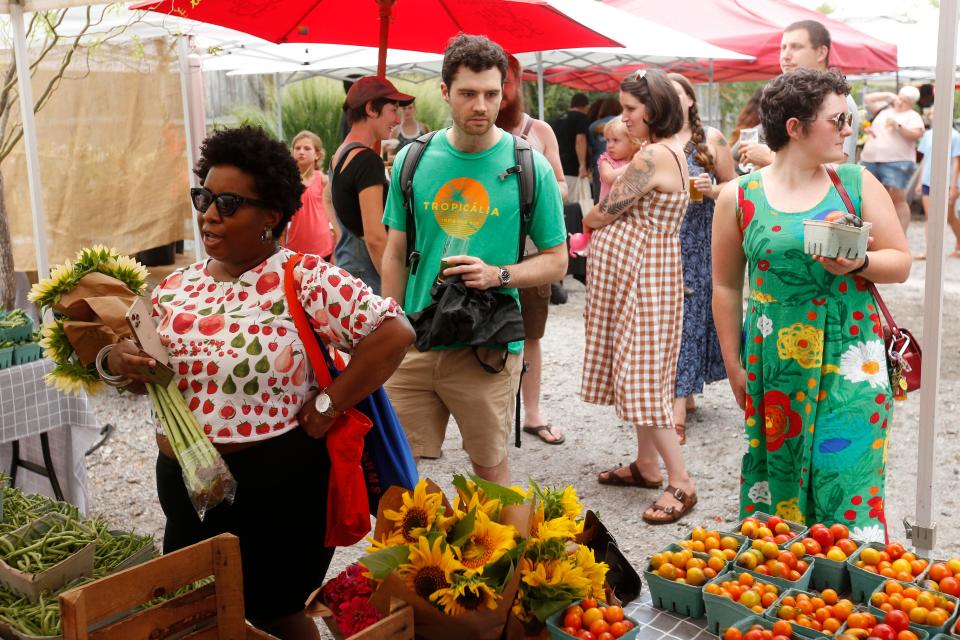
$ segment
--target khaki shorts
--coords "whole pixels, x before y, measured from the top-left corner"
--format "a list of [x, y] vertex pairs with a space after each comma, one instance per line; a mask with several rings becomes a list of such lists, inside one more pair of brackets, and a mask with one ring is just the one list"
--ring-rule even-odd
[[516, 397], [521, 369], [521, 356], [497, 350], [478, 349], [479, 356], [494, 369], [504, 368], [499, 373], [491, 374], [482, 369], [471, 348], [422, 352], [411, 346], [400, 366], [385, 386], [409, 441], [414, 456], [439, 457], [449, 417], [453, 416], [460, 430], [464, 449], [474, 464], [492, 468], [505, 460], [508, 442], [514, 426]]
[[541, 339], [544, 335], [549, 308], [550, 292], [550, 284], [535, 287], [523, 288], [519, 290], [519, 298], [525, 334], [525, 339]]

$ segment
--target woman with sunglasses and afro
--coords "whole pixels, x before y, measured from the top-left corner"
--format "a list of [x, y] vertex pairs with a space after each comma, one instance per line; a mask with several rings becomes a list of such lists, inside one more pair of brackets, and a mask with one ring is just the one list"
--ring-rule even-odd
[[[885, 541], [884, 474], [893, 403], [879, 316], [867, 283], [902, 283], [908, 276], [912, 261], [892, 202], [882, 184], [861, 166], [842, 163], [851, 120], [846, 98], [850, 88], [840, 73], [805, 69], [783, 74], [764, 87], [760, 103], [761, 122], [776, 160], [769, 166], [727, 184], [718, 198], [713, 225], [713, 310], [727, 374], [737, 402], [744, 411], [747, 451], [743, 457], [740, 484], [741, 517], [760, 511], [802, 523], [843, 523], [851, 528], [851, 537], [869, 541]], [[848, 211], [835, 178], [849, 197], [858, 216], [873, 225], [865, 259], [813, 257], [804, 253], [804, 220], [837, 220]], [[743, 286], [745, 266], [748, 270], [749, 294], [744, 317]]]
[[[234, 503], [215, 506], [201, 522], [191, 505], [169, 442], [158, 429], [157, 489], [166, 520], [163, 545], [165, 554], [226, 531], [240, 537], [246, 614], [255, 625], [281, 638], [319, 638], [314, 622], [303, 613], [306, 597], [321, 584], [334, 550], [323, 546], [330, 461], [324, 436], [334, 419], [381, 385], [399, 365], [414, 335], [395, 300], [377, 297], [361, 280], [313, 255], [305, 255], [294, 270], [295, 290], [321, 343], [352, 354], [347, 368], [324, 390], [319, 390], [289, 310], [284, 290], [284, 266], [294, 253], [279, 247], [276, 238], [300, 206], [303, 186], [297, 165], [285, 146], [254, 127], [217, 131], [203, 143], [196, 171], [203, 185], [190, 191], [207, 258], [167, 276], [152, 293], [153, 312], [183, 397], [232, 472], [239, 486]], [[107, 360], [111, 373], [129, 378], [131, 391], [143, 391], [142, 380], [132, 368], [154, 362], [127, 339], [115, 345]], [[276, 562], [289, 548], [298, 550], [296, 563]]]

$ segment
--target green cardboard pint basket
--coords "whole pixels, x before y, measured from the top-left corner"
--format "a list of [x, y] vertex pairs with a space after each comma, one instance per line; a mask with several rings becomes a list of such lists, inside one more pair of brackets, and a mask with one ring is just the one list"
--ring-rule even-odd
[[[666, 579], [657, 574], [648, 563], [644, 573], [651, 595], [652, 602], [655, 607], [662, 610], [672, 611], [691, 618], [702, 618], [705, 614], [703, 586], [695, 586]], [[662, 551], [679, 552], [684, 549], [677, 544], [672, 544]], [[708, 561], [710, 556], [697, 552], [692, 552], [695, 557]], [[723, 574], [722, 569], [718, 576]]]
[[804, 235], [804, 252], [809, 255], [814, 255], [832, 258], [843, 257], [850, 260], [857, 260], [865, 256], [872, 223], [864, 221], [860, 227], [838, 222], [819, 220], [807, 219], [803, 221]]
[[[800, 594], [805, 594], [813, 598], [816, 594], [812, 592], [795, 589], [788, 589], [783, 591], [777, 601], [766, 610], [763, 617], [771, 621], [779, 620], [778, 615], [784, 597], [795, 597]], [[827, 634], [800, 625], [792, 622], [793, 628], [795, 635], [813, 640], [817, 640], [828, 637]]]
[[811, 579], [815, 565], [820, 559], [805, 554], [802, 559], [809, 564], [806, 571], [802, 574], [798, 580], [789, 580], [784, 578], [771, 576], [748, 569], [738, 564], [735, 559], [733, 564], [737, 569], [749, 573], [759, 580], [774, 584], [782, 590], [793, 589], [804, 591], [809, 588]]
[[[935, 635], [941, 633], [949, 633], [960, 614], [960, 599], [950, 595], [940, 593], [940, 595], [954, 603], [954, 610], [943, 625], [934, 626], [928, 625], [924, 625], [911, 622], [910, 627], [914, 630], [921, 630], [926, 632], [930, 635]], [[867, 609], [881, 620], [885, 617], [885, 612], [868, 602]], [[871, 594], [884, 588], [884, 583], [891, 578], [883, 578], [883, 582], [875, 588]], [[895, 580], [904, 587], [911, 586], [919, 586], [915, 583]]]
[[13, 358], [15, 347], [9, 346], [11, 347], [6, 347], [0, 348], [0, 370], [13, 366]]
[[[827, 558], [817, 557], [810, 583], [811, 588], [819, 590], [830, 588], [835, 590], [839, 593], [848, 593], [850, 589], [850, 578], [847, 561], [837, 561]], [[858, 546], [855, 555], [863, 545], [863, 541], [853, 540]]]
[[42, 356], [42, 349], [39, 344], [32, 342], [15, 345], [13, 355], [13, 365], [20, 365], [25, 364], [39, 360]]
[[[546, 624], [550, 640], [570, 640], [576, 637], [568, 634], [562, 631], [563, 621], [564, 614], [569, 606], [577, 603], [580, 601], [573, 601], [559, 611], [547, 618]], [[638, 620], [625, 615], [623, 620], [629, 620], [635, 625], [632, 629], [620, 637], [620, 640], [635, 640], [639, 632]], [[597, 603], [602, 608], [606, 608], [605, 603]]]
[[856, 602], [866, 604], [877, 586], [885, 582], [887, 578], [876, 573], [870, 572], [855, 566], [864, 548], [871, 548], [882, 551], [886, 548], [885, 544], [877, 542], [868, 542], [861, 545], [856, 552], [846, 560], [847, 569], [850, 580], [850, 591], [852, 599]]
[[[759, 616], [756, 612], [726, 597], [709, 593], [704, 589], [703, 596], [706, 614], [706, 627], [707, 631], [716, 635], [720, 635], [722, 630], [734, 625], [738, 621], [746, 617]], [[722, 573], [706, 584], [720, 584], [727, 581], [737, 581], [740, 575], [747, 572], [731, 566], [728, 570]], [[768, 584], [773, 584], [765, 580], [759, 580]]]
[[[808, 529], [805, 525], [784, 519], [784, 521], [790, 528], [793, 535], [789, 540], [778, 546], [785, 549], [791, 544], [800, 540], [806, 533]], [[746, 517], [754, 518], [762, 522], [760, 524], [765, 524], [767, 520], [774, 516], [761, 512], [756, 512]], [[739, 536], [743, 523], [746, 519], [744, 517], [737, 525], [734, 531]]]
[[[717, 631], [717, 635], [722, 637], [727, 628], [734, 627], [744, 634], [755, 625], [759, 625], [768, 630], [772, 630], [773, 626], [773, 622], [761, 616], [754, 614], [749, 615], [738, 620], [733, 623], [721, 628]], [[796, 625], [793, 630], [796, 631]]]

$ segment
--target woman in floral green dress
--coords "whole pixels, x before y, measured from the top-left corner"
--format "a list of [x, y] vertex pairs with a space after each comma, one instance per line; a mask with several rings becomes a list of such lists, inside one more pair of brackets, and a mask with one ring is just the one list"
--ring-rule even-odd
[[[776, 78], [764, 89], [760, 107], [767, 142], [777, 155], [773, 165], [726, 185], [717, 203], [713, 234], [714, 313], [725, 364], [734, 394], [744, 413], [748, 448], [742, 463], [740, 494], [741, 517], [754, 512], [771, 513], [801, 523], [844, 523], [861, 539], [885, 540], [886, 528], [883, 505], [886, 455], [893, 401], [885, 360], [880, 319], [865, 280], [881, 283], [904, 282], [912, 261], [890, 197], [872, 175], [855, 165], [842, 165], [836, 169], [861, 218], [873, 224], [867, 259], [809, 257], [803, 250], [803, 219], [832, 219], [847, 210], [824, 165], [843, 161], [843, 141], [851, 132], [845, 97], [850, 89], [840, 74], [801, 69]], [[750, 292], [744, 321], [742, 316], [744, 269], [748, 265]]]

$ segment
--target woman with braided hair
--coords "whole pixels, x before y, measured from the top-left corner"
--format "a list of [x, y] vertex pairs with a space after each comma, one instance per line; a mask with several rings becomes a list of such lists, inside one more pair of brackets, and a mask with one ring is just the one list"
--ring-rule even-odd
[[726, 375], [712, 314], [711, 233], [715, 199], [723, 185], [736, 177], [732, 157], [727, 151], [725, 138], [718, 129], [704, 127], [699, 116], [694, 89], [684, 75], [668, 74], [680, 100], [684, 122], [677, 139], [683, 144], [691, 180], [702, 196], [698, 201], [694, 197], [694, 189], [682, 223], [680, 238], [684, 285], [683, 330], [677, 369], [673, 419], [681, 443], [686, 442], [685, 425], [687, 412], [694, 409], [693, 396], [702, 392], [704, 383], [725, 379]]

